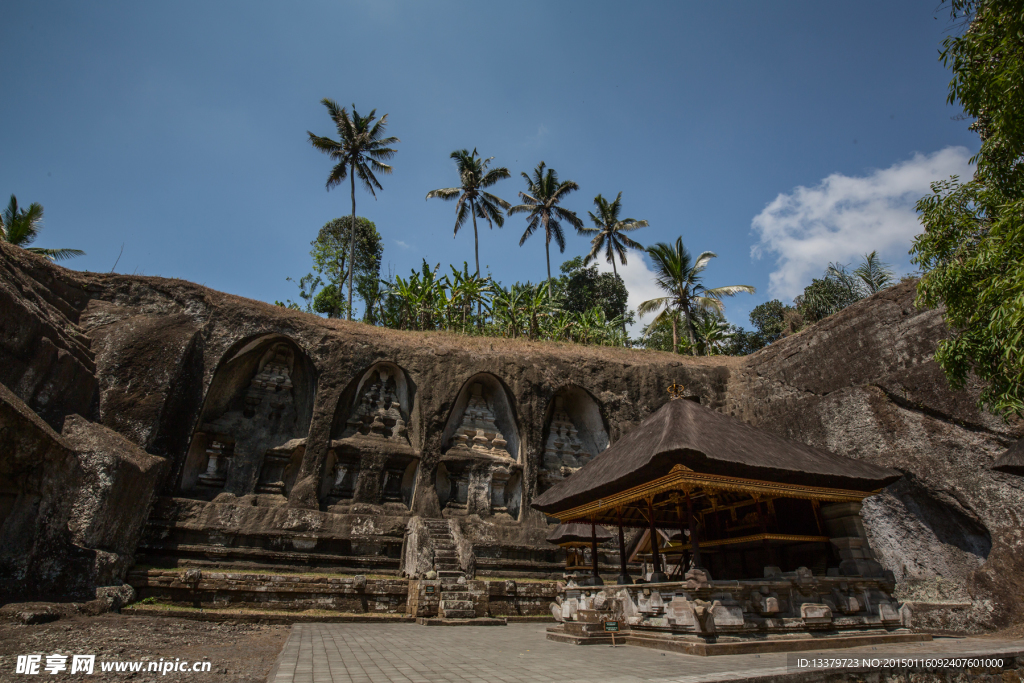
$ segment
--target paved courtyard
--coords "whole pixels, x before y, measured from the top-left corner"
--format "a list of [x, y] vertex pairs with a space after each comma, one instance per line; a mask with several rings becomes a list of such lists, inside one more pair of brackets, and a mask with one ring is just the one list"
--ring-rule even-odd
[[[521, 683], [605, 683], [726, 681], [787, 673], [787, 654], [776, 654], [697, 657], [628, 646], [574, 646], [545, 640], [546, 624], [522, 623], [499, 627], [426, 627], [413, 624], [295, 624], [268, 681], [272, 683], [419, 683], [479, 681]], [[831, 656], [845, 656], [1002, 654], [1012, 652], [1024, 654], [1024, 642], [974, 638], [962, 639], [942, 638], [931, 642], [829, 651]]]

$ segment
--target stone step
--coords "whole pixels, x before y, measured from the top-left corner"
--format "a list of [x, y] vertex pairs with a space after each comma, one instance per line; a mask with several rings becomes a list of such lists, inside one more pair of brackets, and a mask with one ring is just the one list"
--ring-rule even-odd
[[444, 579], [451, 579], [453, 584], [458, 578], [465, 576], [464, 572], [460, 570], [459, 571], [449, 570], [438, 570], [438, 577], [443, 580]]
[[459, 601], [471, 601], [471, 594], [467, 591], [442, 591], [441, 596], [441, 600], [446, 602]]
[[476, 612], [472, 608], [467, 610], [443, 610], [441, 613], [444, 619], [471, 619], [476, 617]]
[[435, 557], [434, 565], [436, 569], [440, 570], [443, 569], [447, 570], [460, 569], [460, 564], [457, 557], [445, 558], [439, 558]]
[[448, 561], [458, 561], [458, 553], [453, 550], [437, 550], [434, 555], [436, 560], [437, 559]]
[[472, 610], [474, 607], [471, 599], [464, 599], [460, 600], [456, 599], [451, 599], [447, 596], [443, 596], [439, 604], [446, 610]]

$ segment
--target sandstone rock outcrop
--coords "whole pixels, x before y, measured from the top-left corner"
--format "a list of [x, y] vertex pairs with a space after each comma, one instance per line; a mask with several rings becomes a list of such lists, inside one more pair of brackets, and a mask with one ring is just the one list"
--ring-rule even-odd
[[[98, 494], [92, 508], [102, 518], [114, 511], [129, 518], [115, 533], [94, 518], [87, 533], [69, 523], [59, 495], [39, 532], [12, 536], [127, 557], [126, 547], [149, 561], [196, 565], [328, 567], [338, 571], [395, 573], [422, 574], [428, 563], [422, 548], [402, 550], [406, 536], [425, 537], [413, 519], [451, 519], [469, 574], [558, 573], [561, 559], [545, 542], [547, 519], [529, 507], [534, 495], [619, 437], [667, 400], [666, 386], [678, 381], [709, 405], [776, 433], [901, 470], [907, 476], [865, 505], [865, 523], [880, 562], [895, 573], [906, 599], [971, 603], [971, 620], [995, 627], [1021, 614], [1024, 568], [1024, 479], [988, 469], [1024, 429], [1019, 422], [1005, 423], [975, 408], [977, 391], [951, 392], [931, 356], [943, 330], [939, 312], [914, 309], [912, 283], [898, 285], [747, 358], [686, 358], [663, 353], [397, 331], [321, 318], [221, 293], [180, 280], [71, 272], [6, 245], [0, 245], [0, 380], [25, 407], [8, 411], [22, 445], [68, 467], [43, 468], [32, 478], [11, 479], [19, 456], [3, 451], [0, 475], [7, 496], [48, 495], [86, 480], [91, 456], [67, 437], [101, 426], [120, 435], [106, 449], [136, 469], [121, 479], [138, 504], [108, 503], [114, 489]], [[17, 576], [7, 551], [16, 523], [6, 508], [0, 538], [4, 575]], [[67, 529], [54, 536], [48, 525]]]

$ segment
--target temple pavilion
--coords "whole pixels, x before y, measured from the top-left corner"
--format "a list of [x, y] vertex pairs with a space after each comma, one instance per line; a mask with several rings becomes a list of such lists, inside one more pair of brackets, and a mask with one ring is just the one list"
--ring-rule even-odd
[[[562, 524], [601, 525], [618, 532], [621, 573], [614, 587], [601, 588], [599, 576], [577, 585], [571, 581], [552, 609], [562, 624], [548, 633], [552, 639], [578, 641], [594, 635], [593, 623], [613, 618], [626, 620], [633, 638], [656, 636], [704, 646], [729, 640], [795, 638], [813, 629], [817, 637], [855, 632], [904, 640], [910, 637], [900, 605], [892, 598], [895, 578], [874, 559], [860, 515], [862, 501], [900, 478], [901, 473], [768, 433], [700, 404], [697, 398], [671, 400], [579, 470], [538, 497], [532, 505]], [[648, 548], [654, 569], [644, 583], [634, 584], [628, 573], [624, 528], [656, 540]], [[674, 576], [664, 572], [665, 552], [673, 556]]]
[[[685, 538], [686, 565], [709, 569], [712, 575], [723, 579], [762, 578], [765, 566], [778, 566], [785, 572], [803, 565], [824, 574], [835, 561], [832, 538], [864, 536], [858, 513], [861, 501], [902, 476], [899, 472], [849, 458], [759, 430], [739, 420], [703, 406], [695, 400], [671, 400], [568, 479], [548, 490], [534, 502], [534, 507], [564, 523], [593, 523], [615, 528], [666, 530]], [[652, 581], [667, 580], [660, 566], [660, 542], [650, 546], [655, 568]], [[851, 515], [857, 519], [845, 528], [830, 522]], [[626, 575], [626, 548], [621, 546], [622, 574]]]

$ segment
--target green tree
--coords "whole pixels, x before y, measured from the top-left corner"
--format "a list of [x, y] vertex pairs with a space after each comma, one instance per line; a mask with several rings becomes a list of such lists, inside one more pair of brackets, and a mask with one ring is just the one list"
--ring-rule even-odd
[[601, 308], [606, 318], [623, 318], [629, 325], [634, 322], [633, 312], [627, 310], [628, 292], [622, 279], [614, 273], [601, 273], [596, 266], [585, 267], [583, 257], [576, 257], [563, 263], [559, 268], [562, 274], [557, 283], [563, 309], [574, 314], [581, 314], [587, 312], [596, 305]]
[[1018, 0], [954, 0], [951, 4], [953, 18], [970, 20], [967, 31], [945, 39], [940, 57], [954, 75], [949, 85], [948, 103], [961, 105], [981, 140], [974, 177], [966, 183], [956, 177], [933, 184], [931, 193], [916, 204], [925, 231], [915, 239], [911, 254], [923, 273], [917, 287], [918, 303], [930, 307], [944, 306], [949, 337], [939, 343], [935, 357], [954, 389], [962, 388], [972, 373], [984, 383], [979, 402], [996, 414], [1024, 416], [1024, 88], [1024, 13]]
[[[776, 298], [755, 307], [749, 315], [750, 322], [756, 330], [753, 334], [760, 337], [760, 344], [754, 350], [776, 341], [789, 332], [792, 317], [796, 312], [796, 308], [784, 304]], [[758, 340], [752, 340], [747, 344], [752, 345], [756, 344]]]
[[520, 213], [527, 213], [528, 226], [520, 241], [520, 247], [540, 226], [544, 230], [547, 265], [548, 296], [551, 297], [551, 275], [549, 245], [553, 238], [563, 253], [565, 249], [565, 237], [560, 222], [564, 220], [579, 231], [583, 229], [583, 221], [573, 212], [558, 205], [570, 193], [579, 189], [578, 184], [570, 180], [559, 182], [558, 176], [554, 169], [546, 168], [546, 164], [542, 160], [535, 170], [532, 179], [526, 172], [521, 173], [527, 184], [527, 191], [518, 193], [523, 203], [512, 207], [508, 211], [509, 215]]
[[801, 295], [794, 300], [794, 304], [802, 316], [810, 322], [815, 322], [825, 318], [849, 306], [865, 296], [864, 292], [858, 279], [847, 271], [842, 264], [830, 264], [824, 275], [821, 279], [814, 278]]
[[438, 198], [447, 201], [457, 200], [454, 232], [455, 236], [468, 218], [472, 216], [474, 235], [476, 274], [480, 274], [477, 222], [478, 217], [487, 221], [492, 230], [495, 223], [502, 228], [504, 221], [502, 210], [511, 207], [508, 202], [486, 191], [500, 180], [511, 177], [508, 168], [500, 167], [488, 170], [488, 166], [493, 157], [481, 160], [475, 148], [471, 153], [464, 149], [451, 152], [450, 158], [455, 160], [461, 183], [459, 187], [442, 188], [428, 192], [425, 199]]
[[0, 215], [0, 239], [13, 245], [21, 247], [31, 252], [45, 257], [53, 261], [59, 261], [83, 255], [85, 252], [75, 249], [53, 249], [27, 246], [37, 239], [42, 228], [43, 208], [40, 203], [31, 203], [27, 209], [18, 206], [16, 196], [12, 193], [8, 205]]
[[651, 324], [657, 324], [663, 316], [671, 320], [673, 336], [673, 350], [680, 348], [677, 321], [681, 319], [686, 332], [690, 353], [694, 356], [698, 350], [694, 324], [697, 311], [724, 310], [723, 298], [734, 296], [739, 293], [755, 293], [755, 288], [748, 285], [727, 286], [708, 289], [703, 284], [703, 272], [710, 260], [718, 255], [708, 251], [702, 252], [695, 261], [679, 237], [673, 245], [659, 242], [646, 250], [653, 263], [658, 287], [666, 292], [666, 296], [645, 301], [638, 306], [639, 315], [661, 311]]
[[363, 318], [368, 320], [380, 291], [379, 283], [383, 249], [383, 241], [373, 222], [363, 217], [357, 217], [355, 226], [356, 242], [354, 276], [349, 271], [350, 236], [353, 231], [350, 216], [332, 219], [320, 229], [316, 239], [311, 242], [314, 271], [324, 277], [324, 285], [313, 306], [313, 310], [333, 318], [350, 317], [344, 295], [345, 281], [354, 279], [356, 292], [363, 302]]
[[[345, 108], [340, 108], [332, 99], [324, 98], [321, 102], [326, 107], [339, 135], [339, 140], [318, 136], [308, 131], [309, 140], [314, 148], [328, 155], [336, 163], [329, 175], [326, 185], [328, 191], [348, 178], [350, 182], [352, 209], [351, 214], [350, 261], [355, 261], [356, 237], [356, 215], [355, 182], [357, 175], [365, 188], [376, 198], [375, 189], [383, 189], [373, 172], [390, 174], [393, 168], [383, 162], [391, 159], [397, 150], [387, 146], [399, 142], [397, 137], [383, 137], [386, 128], [388, 114], [383, 115], [377, 122], [374, 109], [365, 117], [360, 116], [353, 105], [351, 118]], [[351, 321], [352, 314], [353, 278], [354, 268], [348, 276], [348, 316]]]
[[610, 203], [600, 194], [595, 197], [594, 203], [599, 213], [587, 212], [595, 227], [581, 227], [581, 234], [593, 235], [591, 250], [584, 261], [585, 265], [597, 259], [603, 248], [606, 261], [612, 265], [614, 274], [617, 278], [616, 254], [623, 266], [627, 264], [626, 249], [643, 249], [642, 245], [630, 238], [626, 233], [648, 226], [648, 221], [629, 218], [619, 219], [621, 208], [621, 192], [619, 192], [615, 200]]

